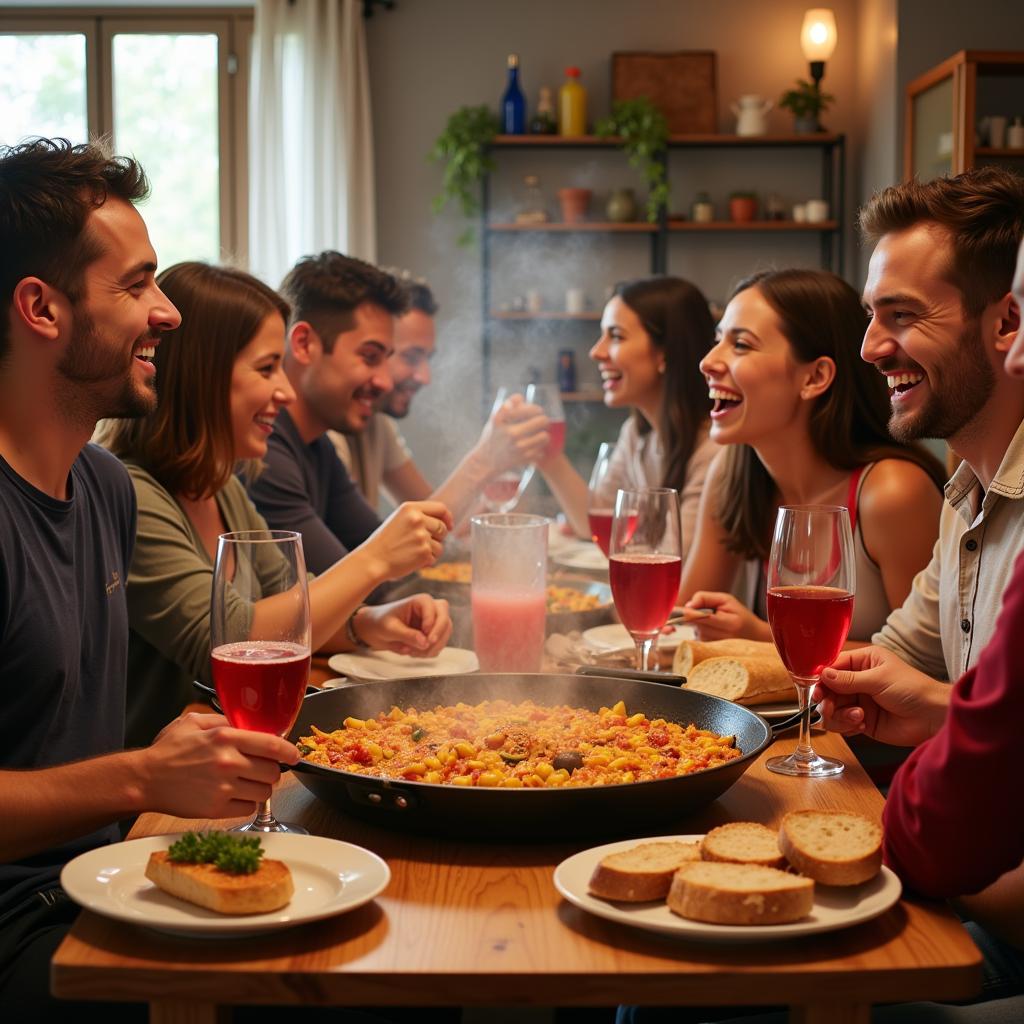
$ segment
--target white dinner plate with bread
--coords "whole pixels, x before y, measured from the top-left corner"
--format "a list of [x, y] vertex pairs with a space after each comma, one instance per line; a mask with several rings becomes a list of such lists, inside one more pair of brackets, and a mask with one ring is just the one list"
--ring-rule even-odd
[[564, 898], [581, 909], [607, 920], [692, 941], [734, 942], [777, 941], [845, 928], [870, 920], [891, 908], [902, 894], [899, 878], [881, 863], [881, 829], [857, 815], [834, 812], [806, 811], [788, 815], [781, 833], [756, 823], [733, 823], [700, 835], [669, 836], [616, 842], [582, 851], [557, 865], [553, 883]]
[[266, 855], [285, 864], [291, 873], [294, 889], [289, 901], [279, 909], [266, 913], [233, 914], [220, 912], [190, 903], [159, 888], [145, 876], [151, 853], [167, 850], [181, 835], [150, 837], [104, 846], [81, 854], [63, 867], [60, 884], [75, 902], [104, 916], [171, 934], [208, 938], [240, 937], [286, 928], [350, 911], [373, 900], [390, 883], [390, 869], [380, 857], [360, 846], [319, 836], [288, 834], [260, 834]]

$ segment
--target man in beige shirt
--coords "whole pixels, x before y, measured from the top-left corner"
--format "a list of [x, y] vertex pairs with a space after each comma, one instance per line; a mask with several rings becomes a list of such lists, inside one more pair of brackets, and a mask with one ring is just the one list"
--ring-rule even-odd
[[874, 733], [878, 711], [874, 696], [894, 684], [904, 688], [908, 699], [945, 704], [950, 687], [933, 685], [935, 680], [954, 680], [975, 663], [994, 630], [1002, 594], [1024, 542], [1024, 384], [1003, 372], [1003, 360], [1021, 325], [1020, 303], [1011, 291], [1017, 250], [1024, 236], [1024, 180], [997, 167], [987, 167], [927, 183], [910, 182], [884, 190], [861, 213], [862, 230], [875, 244], [863, 297], [872, 315], [861, 354], [887, 376], [892, 396], [891, 432], [899, 439], [943, 437], [962, 463], [946, 486], [938, 539], [929, 565], [915, 579], [912, 592], [873, 638], [876, 647], [847, 652], [822, 679], [842, 695], [834, 707], [826, 700], [827, 724], [838, 731]]

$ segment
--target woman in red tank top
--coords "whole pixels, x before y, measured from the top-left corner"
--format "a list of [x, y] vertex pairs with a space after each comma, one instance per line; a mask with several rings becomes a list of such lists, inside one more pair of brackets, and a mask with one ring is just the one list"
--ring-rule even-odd
[[[944, 472], [939, 462], [920, 447], [899, 444], [888, 434], [889, 390], [901, 387], [899, 377], [887, 379], [858, 356], [868, 318], [855, 291], [838, 276], [824, 271], [788, 270], [757, 274], [738, 285], [718, 326], [715, 345], [700, 363], [713, 400], [711, 438], [723, 446], [709, 470], [694, 542], [683, 573], [681, 596], [691, 610], [702, 640], [735, 637], [771, 640], [768, 622], [730, 593], [744, 564], [755, 570], [767, 559], [776, 512], [780, 504], [835, 504], [849, 507], [858, 551], [858, 595], [876, 611], [860, 617], [863, 636], [851, 632], [851, 639], [868, 640], [890, 609], [902, 603], [917, 572], [927, 564], [937, 534]], [[714, 608], [714, 615], [697, 614], [698, 609]]]

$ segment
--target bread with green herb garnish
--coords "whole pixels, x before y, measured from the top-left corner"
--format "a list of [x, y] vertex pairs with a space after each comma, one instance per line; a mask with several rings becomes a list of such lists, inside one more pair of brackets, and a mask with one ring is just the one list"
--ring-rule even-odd
[[186, 833], [167, 850], [151, 853], [145, 873], [158, 887], [174, 896], [224, 914], [240, 915], [264, 913], [279, 909], [291, 900], [294, 888], [290, 871], [282, 861], [265, 859], [259, 837], [236, 837], [223, 832]]

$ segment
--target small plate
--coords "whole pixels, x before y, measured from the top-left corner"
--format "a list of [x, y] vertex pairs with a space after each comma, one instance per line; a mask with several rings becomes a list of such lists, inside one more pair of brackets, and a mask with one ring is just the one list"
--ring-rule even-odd
[[452, 675], [473, 672], [479, 670], [479, 663], [475, 652], [459, 648], [448, 647], [432, 658], [421, 658], [384, 651], [336, 654], [329, 659], [328, 664], [333, 671], [345, 676], [367, 680], [411, 678]]
[[[798, 702], [782, 702], [760, 705], [741, 705], [769, 720], [784, 719], [797, 714], [800, 710]], [[812, 725], [814, 720], [812, 717]]]
[[[582, 634], [583, 642], [593, 650], [600, 653], [625, 650], [630, 651], [634, 650], [634, 641], [623, 625], [617, 623], [588, 628]], [[683, 640], [696, 638], [695, 628], [685, 624], [670, 627], [670, 632], [661, 634], [658, 639], [657, 647], [662, 650], [674, 650]]]
[[295, 894], [288, 905], [272, 913], [249, 915], [226, 915], [183, 901], [157, 887], [144, 876], [150, 853], [168, 848], [180, 835], [158, 836], [118, 843], [88, 851], [69, 862], [61, 872], [61, 885], [77, 903], [102, 915], [168, 933], [202, 938], [247, 936], [285, 928], [350, 911], [373, 900], [390, 882], [390, 871], [386, 863], [374, 853], [353, 844], [317, 836], [265, 834], [260, 836], [267, 856], [284, 861], [293, 875]]
[[591, 542], [578, 540], [549, 553], [551, 560], [559, 565], [570, 568], [592, 571], [608, 571], [608, 560], [599, 547]]
[[[899, 900], [902, 889], [898, 877], [885, 865], [873, 880], [854, 887], [815, 886], [814, 904], [810, 916], [789, 924], [752, 926], [711, 924], [682, 918], [671, 911], [664, 901], [631, 904], [604, 900], [589, 894], [588, 883], [595, 867], [604, 856], [640, 845], [636, 840], [626, 840], [588, 849], [561, 862], [554, 871], [554, 884], [561, 895], [572, 904], [594, 915], [616, 922], [693, 941], [734, 942], [776, 941], [840, 929], [864, 922], [882, 914]], [[699, 835], [648, 838], [641, 842], [693, 842], [704, 838]]]

